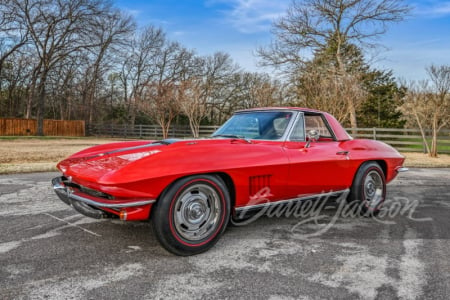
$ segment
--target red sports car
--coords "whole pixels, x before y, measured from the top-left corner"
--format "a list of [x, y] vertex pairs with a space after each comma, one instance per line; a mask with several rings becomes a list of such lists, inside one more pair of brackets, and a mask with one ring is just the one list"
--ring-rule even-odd
[[52, 184], [59, 198], [84, 215], [96, 218], [118, 217], [122, 220], [151, 220], [156, 237], [167, 250], [178, 255], [191, 255], [206, 251], [218, 241], [230, 220], [247, 217], [245, 213], [276, 205], [292, 203], [318, 196], [337, 196], [347, 192], [347, 200], [360, 203], [365, 212], [377, 212], [385, 199], [386, 184], [395, 178], [398, 172], [407, 170], [401, 166], [405, 159], [395, 149], [381, 142], [372, 140], [352, 139], [333, 116], [325, 112], [300, 108], [262, 108], [238, 111], [209, 138], [192, 140], [130, 141], [95, 146], [79, 152], [60, 162], [57, 167], [64, 175], [53, 179]]

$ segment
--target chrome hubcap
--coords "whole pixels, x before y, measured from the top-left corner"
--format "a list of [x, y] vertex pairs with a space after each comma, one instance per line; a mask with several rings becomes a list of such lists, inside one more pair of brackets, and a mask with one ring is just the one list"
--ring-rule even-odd
[[207, 237], [214, 232], [218, 225], [221, 211], [220, 197], [215, 189], [208, 185], [204, 184], [196, 184], [187, 188], [176, 200], [174, 215], [174, 224], [178, 234], [185, 239], [195, 241], [201, 240]]
[[365, 200], [371, 208], [376, 208], [383, 199], [383, 194], [384, 190], [383, 181], [380, 174], [376, 171], [370, 171], [367, 175], [364, 182], [364, 194]]

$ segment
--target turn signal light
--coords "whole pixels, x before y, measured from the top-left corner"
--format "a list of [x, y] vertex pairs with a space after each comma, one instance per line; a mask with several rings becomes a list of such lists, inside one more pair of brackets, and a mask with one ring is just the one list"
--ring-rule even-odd
[[121, 210], [119, 216], [120, 216], [120, 220], [121, 220], [125, 221], [127, 218], [127, 214], [126, 210]]

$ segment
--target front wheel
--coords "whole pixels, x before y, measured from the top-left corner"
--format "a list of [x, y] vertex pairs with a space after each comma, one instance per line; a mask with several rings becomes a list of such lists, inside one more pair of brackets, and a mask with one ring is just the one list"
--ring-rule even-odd
[[377, 214], [380, 210], [385, 200], [386, 190], [385, 175], [378, 163], [374, 162], [366, 162], [359, 168], [354, 178], [350, 193], [347, 200], [352, 205], [357, 205], [360, 212], [368, 216]]
[[219, 177], [211, 175], [197, 175], [180, 179], [167, 188], [162, 195], [153, 208], [152, 221], [154, 231], [156, 236], [164, 248], [177, 255], [187, 256], [197, 254], [205, 251], [209, 249], [217, 242], [224, 231], [228, 222], [230, 213], [230, 203], [229, 194], [224, 183]]

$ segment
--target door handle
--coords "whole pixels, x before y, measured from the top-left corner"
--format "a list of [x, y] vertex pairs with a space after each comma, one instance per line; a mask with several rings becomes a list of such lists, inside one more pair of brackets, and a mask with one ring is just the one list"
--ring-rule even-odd
[[338, 155], [347, 155], [351, 152], [349, 151], [339, 151], [335, 153]]
[[348, 160], [350, 159], [349, 156], [350, 151], [340, 151], [336, 152], [336, 155], [344, 155], [346, 156], [345, 159]]

